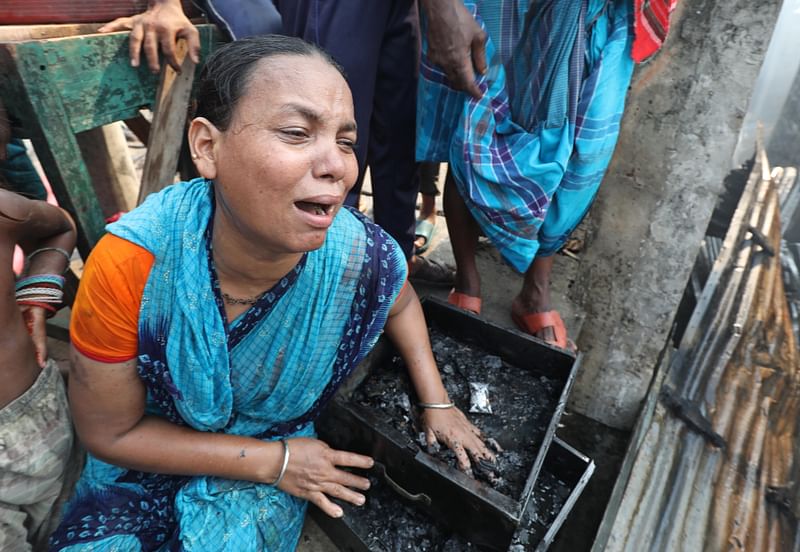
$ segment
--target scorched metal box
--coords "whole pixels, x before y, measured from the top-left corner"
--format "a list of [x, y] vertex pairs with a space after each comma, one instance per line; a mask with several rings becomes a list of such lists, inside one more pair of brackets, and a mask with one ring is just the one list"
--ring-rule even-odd
[[[362, 508], [342, 503], [345, 513], [344, 518], [332, 519], [313, 506], [310, 512], [318, 524], [341, 550], [347, 552], [393, 552], [397, 550], [466, 552], [477, 548], [425, 514], [415, 510], [414, 505], [395, 493], [379, 474], [375, 473], [374, 484], [367, 494], [367, 502]], [[547, 550], [578, 499], [594, 470], [594, 463], [582, 454], [556, 437], [548, 452], [541, 473], [519, 527], [513, 537], [507, 552], [541, 552]]]
[[[573, 356], [526, 334], [503, 328], [434, 298], [427, 298], [422, 303], [429, 329], [500, 358], [504, 367], [512, 367], [531, 380], [522, 383], [536, 386], [539, 380], [548, 382], [552, 410], [534, 421], [543, 429], [530, 437], [518, 427], [503, 425], [502, 433], [516, 442], [524, 443], [526, 454], [531, 458], [521, 490], [513, 496], [497, 491], [488, 484], [466, 475], [425, 451], [412, 436], [397, 429], [380, 408], [369, 408], [353, 400], [372, 375], [390, 366], [397, 354], [385, 337], [343, 387], [317, 424], [320, 437], [335, 448], [355, 451], [372, 456], [398, 491], [425, 511], [444, 522], [476, 545], [493, 549], [505, 549], [519, 526], [555, 432], [575, 376], [579, 361]], [[500, 404], [505, 397], [494, 396], [495, 404]], [[469, 404], [457, 404], [466, 414]]]

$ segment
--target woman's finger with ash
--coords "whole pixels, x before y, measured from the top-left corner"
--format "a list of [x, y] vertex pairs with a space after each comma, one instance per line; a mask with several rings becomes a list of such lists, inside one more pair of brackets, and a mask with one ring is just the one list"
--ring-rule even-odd
[[437, 436], [434, 430], [430, 428], [428, 428], [425, 433], [426, 437], [428, 452], [433, 454], [439, 452], [440, 446]]
[[485, 441], [489, 447], [498, 453], [503, 452], [503, 449], [496, 439], [490, 437], [485, 439]]
[[462, 445], [459, 441], [454, 441], [450, 447], [456, 456], [458, 468], [462, 471], [466, 473], [471, 473], [471, 465], [468, 454]]

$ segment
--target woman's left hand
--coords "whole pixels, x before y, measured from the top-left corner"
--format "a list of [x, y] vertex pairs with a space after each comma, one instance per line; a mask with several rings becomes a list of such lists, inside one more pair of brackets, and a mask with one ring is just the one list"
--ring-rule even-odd
[[45, 310], [39, 307], [29, 306], [22, 306], [21, 309], [23, 319], [27, 330], [31, 337], [35, 349], [37, 364], [44, 369], [47, 356], [46, 314]]
[[471, 467], [470, 458], [475, 461], [486, 460], [494, 464], [495, 455], [489, 450], [484, 442], [484, 438], [479, 429], [472, 424], [457, 407], [445, 409], [424, 409], [421, 416], [428, 446], [432, 447], [439, 443], [444, 444], [455, 453], [459, 469], [465, 472], [469, 472]]

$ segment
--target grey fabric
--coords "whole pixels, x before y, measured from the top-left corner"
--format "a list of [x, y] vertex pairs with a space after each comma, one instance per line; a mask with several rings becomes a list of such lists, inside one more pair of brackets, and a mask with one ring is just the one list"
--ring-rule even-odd
[[60, 499], [66, 492], [65, 485], [69, 483], [65, 477], [73, 452], [74, 441], [64, 382], [54, 361], [49, 359], [45, 368], [31, 387], [22, 395], [0, 410], [0, 551], [45, 550], [48, 536], [57, 522]]

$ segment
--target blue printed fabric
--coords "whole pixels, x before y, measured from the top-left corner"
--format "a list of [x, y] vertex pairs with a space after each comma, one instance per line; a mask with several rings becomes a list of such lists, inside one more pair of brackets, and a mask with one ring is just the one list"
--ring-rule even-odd
[[[305, 254], [299, 264], [243, 315], [227, 325], [212, 259], [210, 242], [213, 205], [212, 184], [199, 180], [170, 186], [112, 225], [107, 230], [154, 253], [155, 260], [141, 300], [138, 371], [148, 390], [147, 411], [201, 431], [253, 436], [263, 440], [314, 435], [313, 421], [341, 382], [374, 345], [406, 276], [406, 259], [392, 238], [357, 212], [344, 209], [338, 213], [322, 248]], [[107, 464], [91, 456], [51, 543], [53, 550], [196, 551], [294, 551], [303, 522], [306, 502], [268, 485], [210, 477], [179, 477], [133, 471]]]
[[464, 0], [465, 5], [488, 34], [487, 45], [488, 72], [476, 81], [483, 94], [478, 100], [450, 88], [443, 71], [427, 58], [427, 43], [424, 39], [418, 96], [416, 157], [421, 161], [449, 161], [458, 190], [477, 222], [505, 258], [517, 271], [525, 272], [537, 254], [548, 255], [557, 251], [586, 213], [604, 175], [615, 146], [633, 66], [629, 53], [632, 41], [630, 0]]

